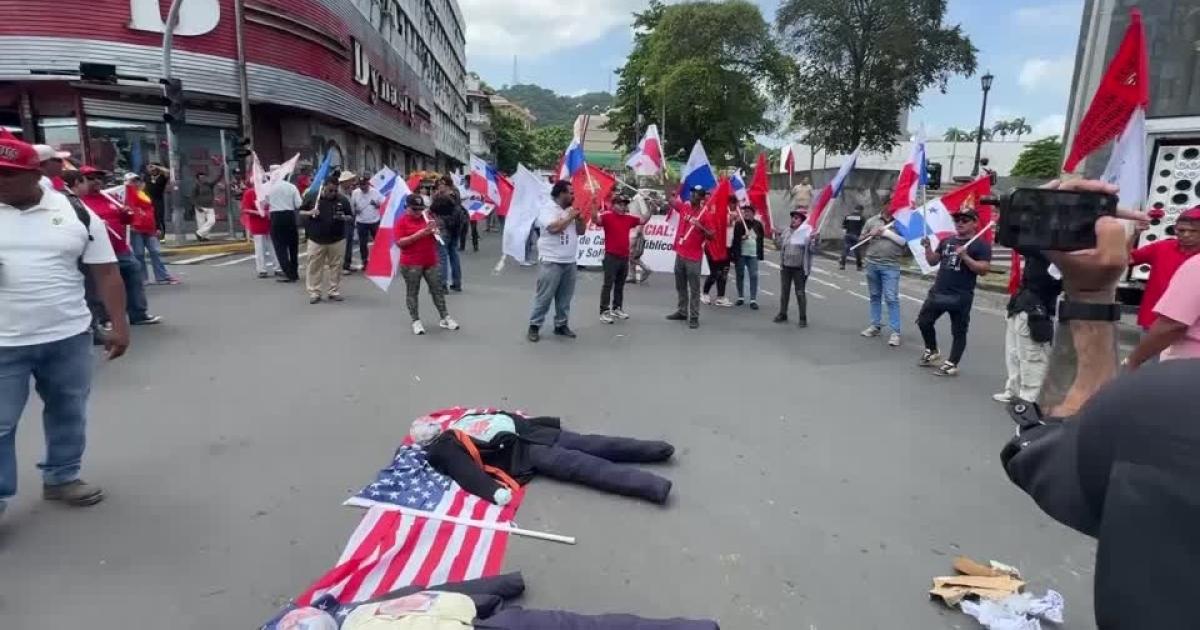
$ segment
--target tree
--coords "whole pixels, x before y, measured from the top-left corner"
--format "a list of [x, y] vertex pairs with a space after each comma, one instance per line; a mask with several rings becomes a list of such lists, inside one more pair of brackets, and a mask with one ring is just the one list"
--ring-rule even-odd
[[552, 91], [533, 84], [522, 84], [505, 87], [497, 92], [502, 96], [529, 109], [537, 119], [536, 124], [540, 126], [571, 126], [579, 113], [604, 112], [612, 106], [613, 96], [606, 92], [595, 92], [573, 97], [559, 95]]
[[1031, 143], [1023, 150], [1011, 172], [1011, 176], [1045, 179], [1057, 177], [1060, 173], [1064, 157], [1064, 146], [1058, 137], [1051, 136]]
[[936, 85], [943, 93], [953, 75], [970, 75], [976, 70], [976, 49], [959, 26], [945, 26], [946, 0], [783, 0], [777, 13], [776, 26], [787, 51], [795, 55], [797, 71], [791, 82], [790, 96], [795, 126], [810, 130], [820, 130], [829, 151], [851, 152], [860, 142], [869, 149], [888, 150], [897, 145], [902, 132], [899, 125], [900, 113], [917, 105], [922, 91]]
[[[674, 156], [681, 150], [688, 151], [697, 139], [703, 141], [710, 158], [719, 161], [724, 154], [738, 155], [744, 143], [755, 134], [774, 130], [768, 111], [773, 97], [782, 96], [791, 62], [780, 52], [770, 36], [770, 30], [757, 6], [745, 0], [702, 1], [668, 6], [658, 0], [652, 0], [645, 11], [634, 14], [635, 42], [627, 61], [618, 71], [619, 79], [615, 109], [611, 111], [606, 128], [617, 133], [621, 147], [629, 151], [647, 122], [657, 122], [666, 144], [665, 155]], [[665, 105], [667, 120], [661, 121]]]
[[1034, 130], [1027, 123], [1024, 117], [1015, 119], [1010, 123], [1011, 125], [1010, 132], [1016, 135], [1016, 141], [1020, 141], [1021, 136], [1030, 133]]
[[550, 127], [539, 127], [532, 132], [533, 153], [528, 159], [527, 166], [545, 169], [553, 169], [562, 157], [567, 146], [571, 142], [573, 131], [570, 126], [554, 126]]
[[488, 142], [492, 145], [496, 161], [496, 166], [502, 171], [510, 173], [515, 172], [518, 164], [524, 162], [528, 162], [534, 151], [535, 144], [532, 133], [526, 129], [520, 120], [501, 111], [494, 111], [491, 118], [491, 127], [488, 133]]
[[946, 142], [964, 142], [969, 140], [971, 135], [970, 132], [965, 131], [956, 127], [952, 127], [947, 129], [943, 137]]
[[994, 123], [991, 130], [992, 134], [1000, 135], [1002, 142], [1012, 130], [1012, 123], [1004, 120], [999, 120]]
[[[981, 134], [981, 130], [975, 129], [968, 133], [967, 138], [968, 141], [973, 142], [979, 140]], [[983, 141], [990, 141], [993, 136], [992, 131], [986, 128], [982, 129], [982, 134]]]

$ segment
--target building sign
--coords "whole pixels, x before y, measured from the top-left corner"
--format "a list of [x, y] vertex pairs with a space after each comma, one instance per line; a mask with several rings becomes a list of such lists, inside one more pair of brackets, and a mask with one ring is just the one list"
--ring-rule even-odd
[[382, 102], [396, 108], [410, 124], [412, 120], [412, 106], [411, 99], [393, 82], [388, 80], [376, 69], [371, 64], [366, 52], [358, 40], [352, 40], [352, 53], [354, 61], [354, 82], [369, 88], [371, 103]]
[[[182, 36], [196, 36], [206, 34], [214, 30], [220, 21], [220, 9], [219, 0], [182, 0], [178, 11], [178, 22], [173, 33]], [[163, 34], [166, 30], [165, 17], [161, 12], [159, 0], [130, 0], [130, 16], [129, 29]]]

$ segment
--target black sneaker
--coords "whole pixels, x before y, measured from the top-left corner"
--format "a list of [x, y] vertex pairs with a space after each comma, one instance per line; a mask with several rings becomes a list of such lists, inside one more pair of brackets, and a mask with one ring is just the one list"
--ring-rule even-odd
[[808, 324], [806, 320], [802, 321], [798, 321], [798, 327], [801, 328], [807, 328]]
[[457, 293], [462, 293], [463, 289], [461, 285], [451, 285], [450, 290]]
[[688, 323], [688, 328], [691, 329], [698, 329], [699, 327], [699, 321], [697, 320], [690, 320]]
[[540, 340], [540, 331], [538, 327], [534, 326], [530, 326], [527, 333], [527, 337], [528, 341], [535, 343]]
[[576, 333], [569, 328], [570, 327], [564, 325], [564, 326], [555, 327], [554, 334], [557, 336], [565, 337], [570, 339], [574, 339], [577, 337]]
[[687, 321], [687, 316], [680, 312], [676, 312], [666, 316], [666, 319], [670, 321]]
[[141, 326], [156, 325], [162, 323], [162, 318], [159, 316], [148, 316], [144, 319], [129, 322], [131, 326]]
[[777, 314], [773, 320], [774, 323], [786, 323], [788, 320], [788, 315], [781, 313]]
[[750, 304], [750, 308], [753, 310], [759, 310], [759, 306], [757, 302], [755, 301], [751, 301]]
[[314, 305], [320, 303], [323, 299], [319, 296], [313, 296], [309, 298], [309, 303]]
[[742, 306], [746, 303], [745, 302], [743, 298], [739, 298], [735, 301], [736, 306]]
[[934, 375], [944, 377], [955, 377], [959, 375], [959, 370], [956, 364], [946, 361], [940, 366], [936, 368], [933, 372]]

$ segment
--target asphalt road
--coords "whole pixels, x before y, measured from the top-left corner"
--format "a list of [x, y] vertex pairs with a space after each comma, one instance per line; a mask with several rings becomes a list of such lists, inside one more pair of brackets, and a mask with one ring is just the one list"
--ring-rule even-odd
[[[399, 279], [388, 296], [359, 276], [348, 278], [345, 304], [308, 305], [300, 288], [252, 278], [251, 263], [238, 255], [178, 267], [185, 285], [150, 288], [151, 310], [167, 318], [161, 327], [137, 330], [129, 357], [97, 367], [85, 477], [107, 488], [109, 499], [93, 509], [75, 510], [41, 503], [35, 464], [41, 452], [40, 402], [31, 403], [18, 438], [22, 491], [0, 526], [0, 629], [84, 628], [253, 628], [332, 565], [362, 512], [339, 504], [386, 463], [414, 416], [449, 405], [495, 405], [560, 416], [572, 430], [668, 439], [678, 446], [677, 460], [662, 471], [676, 482], [671, 502], [662, 508], [545, 480], [534, 481], [518, 519], [520, 526], [578, 536], [577, 547], [513, 538], [505, 567], [526, 573], [528, 606], [717, 618], [726, 629], [976, 628], [974, 621], [927, 599], [932, 576], [951, 574], [950, 561], [959, 552], [1018, 566], [1038, 593], [1052, 587], [1067, 597], [1068, 628], [1091, 628], [1092, 542], [1050, 521], [1004, 477], [997, 457], [1013, 426], [989, 396], [1003, 383], [1003, 320], [986, 300], [974, 317], [971, 344], [959, 379], [940, 380], [914, 366], [920, 347], [914, 320], [922, 288], [905, 279], [905, 347], [896, 350], [858, 336], [867, 316], [859, 275], [837, 272], [826, 261], [810, 286], [810, 329], [770, 323], [777, 297], [763, 295], [764, 310], [705, 308], [698, 332], [663, 319], [674, 304], [672, 279], [661, 273], [626, 292], [631, 321], [609, 326], [596, 321], [599, 274], [585, 274], [579, 283], [573, 321], [579, 340], [524, 341], [534, 271], [511, 265], [499, 276], [491, 274], [499, 239], [489, 238], [483, 254], [468, 254], [466, 292], [449, 300], [463, 331], [411, 336]], [[764, 288], [778, 293], [776, 270], [764, 266]], [[429, 298], [422, 296], [427, 325], [435, 322]]]

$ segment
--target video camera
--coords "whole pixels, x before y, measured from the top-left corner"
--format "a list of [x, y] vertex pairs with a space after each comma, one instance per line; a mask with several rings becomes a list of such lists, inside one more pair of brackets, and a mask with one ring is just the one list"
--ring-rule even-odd
[[1116, 216], [1118, 199], [1116, 195], [1097, 192], [1033, 188], [1018, 188], [1006, 194], [981, 198], [981, 203], [999, 208], [999, 219], [996, 225], [996, 241], [1002, 245], [1019, 250], [1076, 251], [1096, 247], [1095, 224], [1101, 216]]

